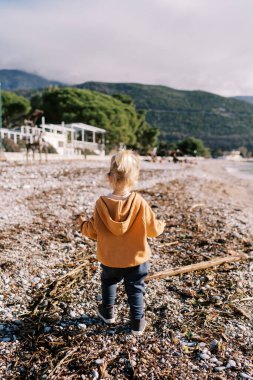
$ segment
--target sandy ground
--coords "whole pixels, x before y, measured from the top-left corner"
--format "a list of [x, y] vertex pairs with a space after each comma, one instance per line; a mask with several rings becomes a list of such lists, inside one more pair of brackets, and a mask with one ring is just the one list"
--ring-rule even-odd
[[[127, 320], [124, 310], [126, 299], [118, 309], [120, 323], [113, 329], [104, 327], [96, 318], [96, 307], [100, 299], [99, 280], [99, 268], [94, 260], [94, 243], [80, 236], [73, 228], [73, 216], [84, 209], [91, 215], [95, 201], [100, 195], [109, 192], [106, 177], [109, 162], [79, 161], [28, 164], [0, 163], [0, 267], [0, 348], [2, 356], [0, 360], [0, 379], [96, 379], [101, 378], [116, 379], [200, 379], [253, 378], [252, 349], [253, 345], [252, 324], [252, 301], [240, 304], [236, 314], [229, 303], [231, 298], [237, 299], [253, 297], [253, 281], [250, 261], [232, 264], [220, 270], [188, 275], [149, 283], [146, 297], [149, 326], [146, 336], [139, 341], [133, 340], [128, 336]], [[151, 263], [152, 272], [226, 255], [232, 252], [247, 254], [252, 260], [253, 210], [253, 179], [242, 178], [231, 169], [232, 162], [220, 160], [203, 160], [194, 163], [180, 164], [143, 162], [140, 180], [136, 188], [150, 203], [159, 217], [165, 219], [167, 224], [164, 234], [158, 239], [150, 242], [153, 252]], [[21, 314], [30, 313], [38, 295], [48, 284], [81, 264], [87, 256], [92, 257], [91, 275], [89, 281], [81, 280], [68, 288], [73, 292], [61, 300], [57, 313], [52, 318], [49, 307], [48, 312], [29, 319]], [[77, 336], [80, 342], [79, 355], [90, 356], [89, 360], [78, 363], [75, 354]], [[73, 352], [72, 368], [63, 356], [72, 353]], [[111, 345], [111, 356], [104, 351], [109, 341]], [[95, 362], [103, 356], [102, 362]], [[85, 328], [85, 334], [79, 331]]]

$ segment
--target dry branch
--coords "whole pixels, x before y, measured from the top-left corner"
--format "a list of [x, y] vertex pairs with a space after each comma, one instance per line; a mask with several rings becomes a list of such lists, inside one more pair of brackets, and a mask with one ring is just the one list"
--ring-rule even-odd
[[236, 299], [232, 300], [231, 303], [239, 302], [252, 301], [253, 301], [253, 297], [244, 297], [246, 298]]
[[235, 313], [245, 317], [245, 318], [250, 319], [251, 319], [251, 317], [247, 312], [233, 304], [234, 303], [229, 303], [229, 306], [232, 308]]
[[214, 259], [207, 261], [203, 261], [198, 263], [180, 267], [159, 272], [153, 274], [146, 277], [146, 281], [163, 278], [175, 276], [180, 274], [187, 273], [199, 270], [207, 269], [208, 268], [213, 267], [226, 263], [244, 260], [248, 259], [248, 256], [244, 254], [239, 254], [241, 255], [231, 255], [224, 257], [218, 257]]

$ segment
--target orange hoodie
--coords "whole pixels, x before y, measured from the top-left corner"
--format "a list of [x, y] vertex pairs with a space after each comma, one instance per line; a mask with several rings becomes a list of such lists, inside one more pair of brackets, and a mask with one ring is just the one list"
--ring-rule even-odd
[[83, 222], [80, 229], [82, 234], [92, 239], [97, 240], [97, 259], [103, 264], [110, 267], [123, 268], [140, 265], [149, 259], [151, 251], [146, 237], [156, 237], [164, 231], [165, 222], [156, 220], [154, 213], [148, 204], [138, 193], [132, 192], [130, 196], [126, 199], [121, 200], [110, 198], [106, 196], [102, 196], [97, 200], [93, 216], [90, 220]]

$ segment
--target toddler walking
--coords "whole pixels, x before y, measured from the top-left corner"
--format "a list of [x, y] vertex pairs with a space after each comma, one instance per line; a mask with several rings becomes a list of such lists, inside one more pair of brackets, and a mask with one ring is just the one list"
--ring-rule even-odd
[[108, 177], [112, 190], [110, 194], [101, 197], [97, 200], [92, 218], [86, 222], [82, 216], [77, 219], [81, 234], [97, 241], [97, 259], [101, 263], [102, 273], [101, 277], [102, 289], [102, 303], [98, 308], [98, 315], [105, 323], [110, 324], [115, 322], [114, 308], [117, 284], [123, 279], [130, 309], [131, 323], [131, 331], [133, 335], [141, 335], [145, 329], [146, 323], [144, 313], [144, 279], [148, 272], [148, 262], [151, 251], [146, 237], [156, 237], [162, 233], [165, 225], [164, 221], [158, 221], [148, 203], [137, 193], [130, 190], [138, 178], [139, 172], [139, 157], [131, 151], [123, 150], [112, 157]]

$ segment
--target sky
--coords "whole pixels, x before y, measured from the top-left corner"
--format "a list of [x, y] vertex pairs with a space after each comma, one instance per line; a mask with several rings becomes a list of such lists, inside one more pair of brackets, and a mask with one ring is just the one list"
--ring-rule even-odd
[[253, 0], [35, 0], [0, 0], [0, 69], [18, 69], [41, 75], [48, 79], [58, 80], [71, 85], [89, 81], [118, 82], [129, 82], [164, 85], [178, 89], [191, 90], [204, 90], [225, 96], [246, 95], [253, 95]]

